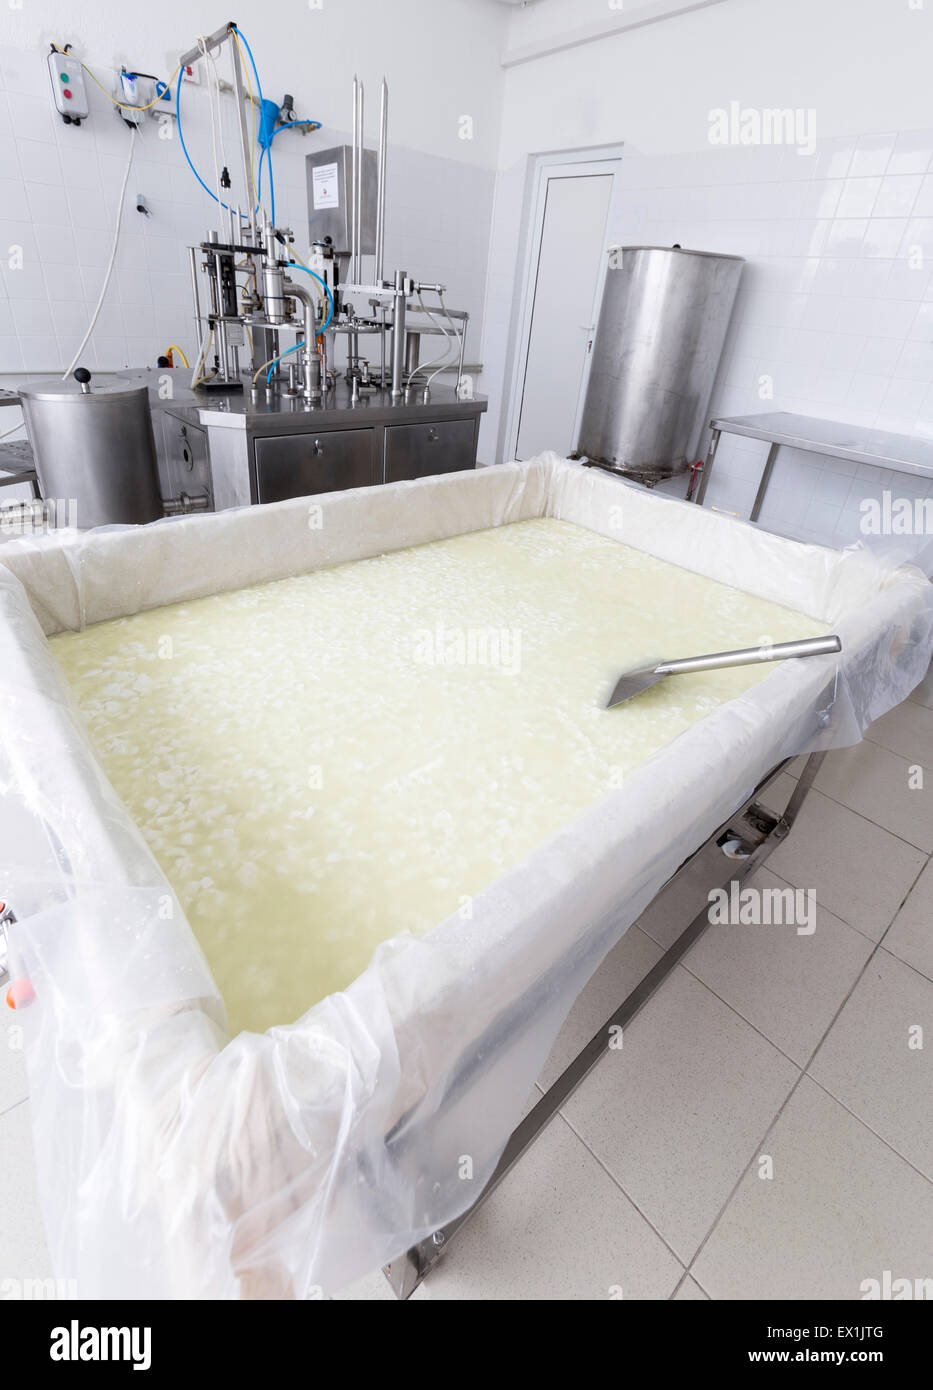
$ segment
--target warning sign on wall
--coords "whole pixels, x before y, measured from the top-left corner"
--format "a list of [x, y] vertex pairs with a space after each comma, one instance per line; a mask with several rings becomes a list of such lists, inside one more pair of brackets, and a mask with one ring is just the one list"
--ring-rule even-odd
[[312, 173], [313, 209], [334, 208], [339, 206], [337, 170], [337, 163], [332, 163], [315, 167]]

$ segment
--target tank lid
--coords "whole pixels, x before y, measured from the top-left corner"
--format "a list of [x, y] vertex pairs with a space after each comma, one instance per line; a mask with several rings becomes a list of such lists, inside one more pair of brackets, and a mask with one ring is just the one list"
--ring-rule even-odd
[[626, 245], [612, 249], [620, 250], [624, 253], [636, 251], [658, 251], [672, 254], [693, 256], [724, 260], [731, 260], [744, 262], [745, 257], [731, 254], [687, 249], [679, 246], [672, 246]]
[[148, 395], [146, 388], [139, 386], [128, 386], [125, 380], [103, 376], [95, 376], [87, 383], [83, 384], [72, 378], [64, 381], [54, 378], [41, 382], [35, 381], [17, 388], [17, 394], [23, 399], [38, 401], [58, 401], [91, 402], [100, 397], [111, 401], [122, 398], [135, 398], [141, 394]]

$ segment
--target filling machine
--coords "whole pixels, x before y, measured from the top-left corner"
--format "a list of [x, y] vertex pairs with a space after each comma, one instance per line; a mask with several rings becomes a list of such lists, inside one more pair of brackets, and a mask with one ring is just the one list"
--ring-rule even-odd
[[[12, 459], [18, 480], [30, 480], [33, 465], [43, 503], [62, 499], [63, 509], [19, 503], [23, 516], [41, 510], [42, 525], [61, 513], [80, 527], [152, 521], [155, 517], [267, 502], [475, 467], [479, 422], [486, 405], [463, 370], [468, 312], [447, 306], [444, 285], [384, 267], [388, 109], [388, 83], [381, 81], [378, 151], [364, 146], [364, 86], [354, 77], [352, 143], [307, 155], [310, 251], [306, 262], [296, 252], [294, 230], [276, 225], [259, 200], [254, 174], [239, 30], [231, 21], [181, 56], [179, 65], [189, 68], [226, 48], [231, 59], [246, 207], [234, 205], [228, 170], [222, 173], [216, 202], [225, 224], [188, 251], [197, 351], [191, 373], [165, 365], [122, 373], [101, 385], [80, 367], [77, 380], [21, 388], [31, 455]], [[450, 368], [455, 384], [438, 386], [435, 378]]]

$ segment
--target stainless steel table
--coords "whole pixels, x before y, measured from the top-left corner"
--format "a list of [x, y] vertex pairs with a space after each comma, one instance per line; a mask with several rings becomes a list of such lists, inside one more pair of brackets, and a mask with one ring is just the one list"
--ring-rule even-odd
[[755, 415], [714, 418], [711, 422], [711, 439], [695, 501], [702, 505], [707, 490], [721, 434], [725, 432], [767, 442], [770, 446], [750, 516], [752, 522], [758, 518], [780, 447], [784, 445], [801, 450], [933, 479], [933, 441], [893, 432], [883, 431], [785, 412], [770, 412]]
[[[41, 498], [31, 445], [26, 440], [18, 440], [7, 444], [0, 443], [0, 488], [21, 483], [27, 483], [31, 488], [34, 500]], [[0, 388], [0, 407], [20, 405], [20, 398], [17, 392]]]

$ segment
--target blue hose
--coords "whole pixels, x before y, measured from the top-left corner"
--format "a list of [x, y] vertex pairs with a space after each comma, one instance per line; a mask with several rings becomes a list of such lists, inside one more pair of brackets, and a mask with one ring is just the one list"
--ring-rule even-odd
[[270, 364], [266, 379], [268, 384], [277, 365], [286, 357], [292, 353], [305, 346], [304, 340], [301, 340], [274, 359]]
[[331, 291], [325, 280], [315, 272], [295, 261], [289, 261], [288, 266], [294, 266], [308, 274], [319, 283], [324, 290], [329, 304], [329, 310], [327, 318], [320, 328], [317, 331], [318, 336], [326, 330], [332, 320], [334, 313], [334, 303]]
[[[257, 198], [257, 212], [261, 206], [262, 200], [262, 168], [263, 160], [269, 152], [265, 146], [261, 151], [258, 169]], [[272, 178], [271, 160], [269, 164], [271, 219], [274, 226], [275, 224], [275, 201], [274, 186]]]
[[[245, 47], [256, 83], [260, 112], [262, 118], [264, 102], [261, 83], [256, 63], [249, 43], [242, 31], [234, 24], [233, 28]], [[267, 165], [268, 169], [270, 192], [271, 220], [275, 225], [275, 204], [274, 183], [271, 156], [271, 137], [264, 148], [268, 153]], [[257, 201], [261, 203], [261, 199], [257, 196]], [[262, 158], [261, 154], [260, 159], [260, 171]]]
[[[207, 185], [201, 177], [194, 165], [189, 154], [183, 135], [180, 111], [180, 93], [184, 74], [180, 72], [178, 78], [176, 90], [176, 120], [179, 137], [183, 153], [190, 168], [195, 177], [206, 193], [224, 209], [232, 211]], [[240, 217], [247, 216], [241, 212]]]
[[[333, 317], [334, 305], [332, 294], [324, 279], [309, 269], [291, 260], [288, 264], [303, 270], [318, 282], [324, 290], [329, 303], [329, 312], [325, 321], [315, 335], [320, 336], [328, 327]], [[270, 365], [267, 375], [267, 385], [271, 380], [272, 374], [279, 362], [291, 353], [304, 346], [303, 340], [278, 356]]]

